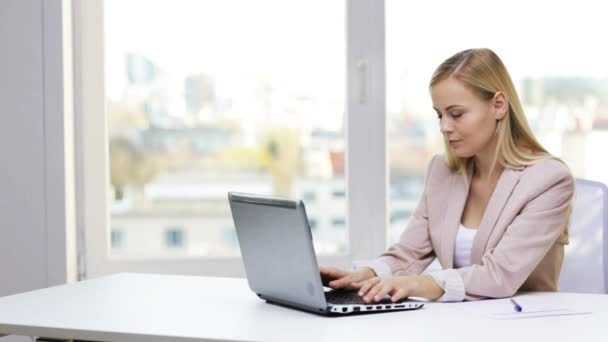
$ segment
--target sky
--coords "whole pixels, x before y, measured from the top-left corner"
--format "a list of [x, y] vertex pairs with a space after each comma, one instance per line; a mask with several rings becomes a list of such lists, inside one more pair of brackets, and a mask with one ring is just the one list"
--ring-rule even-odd
[[277, 83], [290, 83], [294, 88], [300, 84], [303, 89], [317, 88], [319, 92], [331, 92], [342, 86], [345, 44], [344, 37], [344, 12], [339, 2], [325, 4], [321, 1], [196, 1], [174, 0], [169, 1], [109, 0], [106, 4], [105, 18], [106, 38], [106, 51], [115, 51], [106, 57], [110, 66], [123, 64], [118, 51], [129, 51], [144, 54], [160, 65], [171, 69], [172, 73], [183, 75], [194, 72], [202, 72], [237, 78], [248, 74], [265, 73], [271, 72]]
[[[247, 77], [271, 74], [275, 86], [314, 96], [343, 97], [345, 84], [345, 1], [341, 0], [206, 0], [105, 0], [105, 22], [108, 95], [113, 96], [112, 89], [121, 89], [122, 52], [136, 52], [147, 56], [170, 72], [170, 81], [179, 86], [186, 74], [200, 72], [220, 76], [226, 84], [237, 84]], [[575, 1], [546, 1], [430, 0], [420, 1], [386, 0], [387, 105], [390, 112], [397, 110], [407, 101], [414, 108], [429, 108], [427, 84], [435, 66], [454, 53], [470, 47], [487, 47], [493, 49], [505, 63], [515, 82], [525, 77], [608, 77], [608, 46], [604, 43], [606, 30], [604, 1], [579, 0]]]

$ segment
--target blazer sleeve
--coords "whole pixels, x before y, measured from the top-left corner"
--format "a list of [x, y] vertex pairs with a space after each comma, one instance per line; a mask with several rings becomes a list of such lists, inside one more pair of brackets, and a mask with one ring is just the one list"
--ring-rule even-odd
[[375, 260], [376, 264], [380, 263], [388, 266], [391, 275], [402, 275], [419, 274], [423, 272], [430, 263], [434, 260], [435, 256], [429, 233], [428, 221], [426, 189], [435, 163], [442, 162], [440, 155], [436, 155], [431, 161], [426, 173], [424, 190], [419, 203], [405, 229], [401, 235], [399, 241], [390, 247], [380, 257]]
[[[521, 286], [534, 270], [557, 240], [568, 223], [568, 217], [571, 207], [571, 201], [574, 191], [574, 180], [566, 166], [557, 161], [553, 160], [548, 169], [537, 170], [525, 187], [537, 187], [530, 199], [508, 227], [495, 248], [487, 250], [481, 259], [481, 263], [455, 270], [462, 278], [466, 293], [465, 300], [473, 300], [487, 298], [500, 298], [512, 296]], [[557, 168], [555, 163], [559, 163]]]

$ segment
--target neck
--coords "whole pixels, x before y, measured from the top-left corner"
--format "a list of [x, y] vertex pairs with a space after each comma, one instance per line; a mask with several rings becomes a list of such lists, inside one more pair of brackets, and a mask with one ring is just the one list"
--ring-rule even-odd
[[492, 165], [494, 161], [495, 150], [496, 146], [496, 141], [494, 141], [482, 151], [474, 156], [475, 166], [474, 172], [474, 176], [480, 179], [486, 179], [495, 184], [497, 180], [505, 167], [497, 163], [492, 170]]
[[493, 183], [497, 180], [504, 169], [503, 165], [497, 164], [495, 165], [493, 170], [491, 170], [491, 166], [492, 160], [486, 160], [480, 159], [476, 157], [475, 160], [474, 177], [481, 179], [487, 179]]

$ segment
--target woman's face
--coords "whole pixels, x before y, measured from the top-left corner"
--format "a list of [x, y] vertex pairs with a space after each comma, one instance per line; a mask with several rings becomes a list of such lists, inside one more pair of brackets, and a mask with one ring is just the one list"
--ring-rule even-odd
[[[431, 88], [433, 107], [437, 113], [440, 123], [440, 129], [455, 157], [465, 158], [476, 156], [493, 147], [497, 122], [504, 114], [497, 110], [501, 109], [501, 104], [497, 102], [497, 96], [490, 100], [484, 100], [475, 94], [461, 82], [453, 78], [449, 78], [439, 82]], [[502, 99], [498, 99], [499, 102], [504, 100], [504, 96], [500, 95]]]

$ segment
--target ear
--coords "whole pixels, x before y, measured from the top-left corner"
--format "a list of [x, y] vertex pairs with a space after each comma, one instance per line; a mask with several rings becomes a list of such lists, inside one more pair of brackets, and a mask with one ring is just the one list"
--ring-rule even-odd
[[509, 104], [504, 94], [500, 91], [497, 91], [492, 100], [492, 102], [495, 112], [495, 116], [496, 120], [500, 120], [504, 118], [504, 117], [507, 113]]

